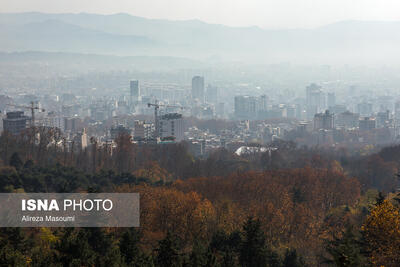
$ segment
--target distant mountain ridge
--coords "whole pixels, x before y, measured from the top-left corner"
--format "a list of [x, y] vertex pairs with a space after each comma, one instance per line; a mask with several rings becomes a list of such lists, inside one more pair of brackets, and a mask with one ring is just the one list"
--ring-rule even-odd
[[[157, 42], [144, 36], [126, 35], [119, 35], [86, 28], [76, 25], [67, 23], [63, 21], [54, 19], [34, 22], [26, 24], [0, 24], [0, 34], [2, 37], [1, 49], [7, 51], [39, 50], [50, 51], [80, 52], [91, 53], [119, 54], [112, 51], [119, 51], [123, 53], [128, 52], [132, 49], [144, 50], [156, 46]], [[110, 53], [106, 53], [108, 49]]]
[[118, 56], [108, 55], [56, 52], [28, 51], [22, 52], [13, 52], [9, 53], [5, 52], [0, 52], [0, 63], [6, 64], [10, 63], [15, 64], [47, 64], [54, 67], [55, 66], [63, 65], [66, 69], [70, 68], [83, 69], [87, 70], [92, 69], [102, 70], [107, 69], [111, 70], [120, 69], [118, 70], [125, 69], [125, 70], [132, 69], [149, 71], [160, 70], [172, 70], [192, 67], [193, 68], [199, 68], [204, 66], [203, 62], [193, 60], [185, 58], [170, 57], [164, 56]]
[[186, 57], [198, 59], [221, 58], [225, 60], [239, 60], [255, 62], [278, 62], [282, 61], [326, 63], [333, 62], [341, 62], [345, 63], [354, 62], [398, 62], [400, 55], [398, 48], [400, 44], [400, 22], [348, 21], [339, 22], [314, 29], [272, 30], [267, 30], [256, 27], [230, 27], [222, 25], [210, 24], [196, 20], [182, 21], [176, 21], [142, 18], [122, 13], [111, 15], [103, 15], [83, 13], [75, 14], [50, 14], [34, 12], [30, 13], [0, 13], [0, 51], [13, 51], [36, 50], [59, 52], [94, 53], [114, 55], [136, 55]]

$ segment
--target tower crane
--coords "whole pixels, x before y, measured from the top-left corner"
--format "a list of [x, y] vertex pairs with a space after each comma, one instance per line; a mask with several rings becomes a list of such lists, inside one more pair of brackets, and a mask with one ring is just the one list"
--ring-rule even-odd
[[158, 104], [158, 103], [157, 99], [154, 104], [152, 103], [147, 103], [148, 107], [154, 107], [155, 127], [155, 132], [154, 137], [157, 138], [159, 137], [159, 126], [158, 111], [160, 107], [164, 107], [169, 108], [167, 107], [176, 108], [184, 109], [186, 107], [180, 106], [168, 105]]
[[18, 108], [30, 109], [31, 111], [31, 127], [35, 126], [35, 110], [38, 110], [42, 112], [45, 112], [45, 109], [40, 108], [37, 106], [34, 105], [36, 104], [32, 101], [29, 103], [32, 105], [28, 106], [18, 105], [11, 104], [7, 104], [7, 106], [10, 106]]

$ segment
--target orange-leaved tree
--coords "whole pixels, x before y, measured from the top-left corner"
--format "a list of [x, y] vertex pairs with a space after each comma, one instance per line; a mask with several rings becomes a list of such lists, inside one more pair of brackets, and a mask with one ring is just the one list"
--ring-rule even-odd
[[400, 261], [400, 217], [399, 210], [388, 200], [384, 200], [381, 204], [377, 205], [370, 213], [362, 227], [362, 231], [364, 236], [367, 248], [370, 255], [370, 260], [374, 266], [397, 266]]

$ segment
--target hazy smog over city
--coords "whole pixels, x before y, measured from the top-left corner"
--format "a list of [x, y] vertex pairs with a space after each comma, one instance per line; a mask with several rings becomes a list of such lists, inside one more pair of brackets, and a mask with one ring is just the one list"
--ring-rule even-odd
[[[0, 212], [0, 266], [148, 266], [237, 267], [374, 266], [400, 267], [400, 2], [393, 0], [143, 0], [34, 0], [0, 0], [0, 194]], [[101, 203], [112, 203], [108, 211], [94, 218], [88, 209], [82, 224], [78, 224], [82, 213], [59, 217], [46, 205], [57, 201], [35, 201], [51, 196], [32, 193], [74, 193], [92, 203], [96, 194], [113, 193]], [[56, 219], [46, 225], [33, 213], [34, 209]], [[21, 194], [27, 194], [24, 200], [23, 221], [19, 216]]]

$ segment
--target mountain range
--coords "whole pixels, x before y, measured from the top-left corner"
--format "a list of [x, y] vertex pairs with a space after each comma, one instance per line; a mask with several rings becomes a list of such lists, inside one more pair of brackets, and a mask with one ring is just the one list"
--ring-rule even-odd
[[77, 14], [50, 14], [34, 12], [30, 13], [0, 13], [0, 51], [6, 52], [23, 51], [35, 51], [81, 53], [91, 53], [124, 56], [159, 56], [182, 57], [205, 60], [244, 61], [262, 63], [271, 62], [320, 63], [390, 63], [399, 62], [400, 30], [400, 22], [362, 21], [344, 21], [313, 29], [268, 30], [257, 27], [231, 27], [206, 23], [198, 20], [176, 21], [143, 18], [122, 13], [111, 15], [105, 15], [81, 13]]

